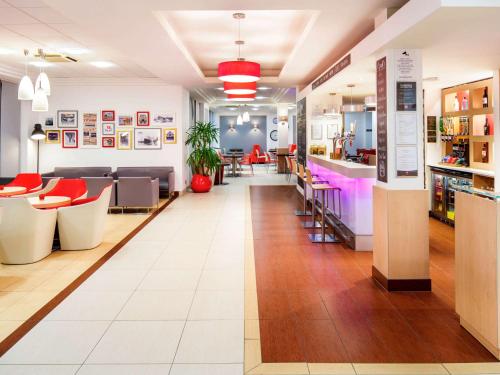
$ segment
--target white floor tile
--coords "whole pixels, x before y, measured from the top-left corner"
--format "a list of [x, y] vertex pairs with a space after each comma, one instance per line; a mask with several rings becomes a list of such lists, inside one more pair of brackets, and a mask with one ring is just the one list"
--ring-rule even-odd
[[226, 363], [243, 363], [243, 320], [215, 320], [213, 321], [188, 321], [184, 330], [174, 363], [217, 363], [221, 364]]
[[169, 364], [152, 364], [144, 365], [130, 364], [128, 365], [85, 365], [78, 371], [77, 375], [168, 375], [171, 365]]
[[244, 319], [244, 291], [205, 291], [197, 290], [189, 315], [189, 320], [205, 320], [228, 319]]
[[244, 265], [244, 252], [236, 252], [226, 250], [222, 251], [212, 251], [208, 254], [204, 269], [227, 269], [225, 268], [234, 269], [243, 269]]
[[78, 321], [71, 322], [63, 321], [42, 321], [25, 336], [0, 359], [0, 364], [81, 364], [101, 337], [110, 323], [101, 321], [86, 322]]
[[0, 375], [74, 375], [79, 370], [80, 365], [0, 365]]
[[243, 375], [243, 364], [174, 364], [171, 369], [170, 375]]
[[202, 270], [192, 269], [187, 269], [179, 270], [172, 269], [170, 270], [150, 270], [138, 288], [138, 290], [195, 290]]
[[90, 364], [126, 364], [130, 363], [134, 364], [149, 363], [172, 363], [182, 330], [184, 325], [184, 321], [114, 321], [91, 354], [86, 362]]
[[149, 291], [143, 290], [134, 292], [134, 293], [117, 318], [117, 320], [186, 320], [193, 298], [194, 291]]
[[168, 250], [161, 255], [153, 265], [153, 269], [197, 269], [201, 270], [205, 262], [207, 256], [205, 252], [176, 251], [174, 252]]
[[244, 273], [242, 269], [227, 269], [222, 272], [221, 270], [204, 270], [201, 277], [198, 289], [201, 290], [235, 290], [239, 291], [244, 289]]
[[44, 320], [104, 320], [111, 321], [115, 318], [130, 296], [132, 291], [124, 292], [94, 291], [76, 290], [68, 297], [47, 316]]
[[78, 288], [80, 290], [93, 291], [91, 290], [104, 291], [132, 291], [137, 287], [147, 272], [147, 269], [133, 270], [119, 270], [103, 269], [97, 271]]

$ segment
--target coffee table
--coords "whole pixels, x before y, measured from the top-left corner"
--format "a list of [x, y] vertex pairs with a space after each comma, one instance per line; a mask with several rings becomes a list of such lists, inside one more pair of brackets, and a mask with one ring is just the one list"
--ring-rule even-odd
[[4, 186], [2, 190], [0, 190], [0, 197], [11, 196], [23, 194], [27, 191], [27, 188], [23, 187], [13, 186]]
[[55, 208], [67, 206], [71, 205], [71, 198], [64, 196], [46, 196], [43, 200], [38, 197], [33, 197], [27, 198], [34, 208], [44, 209], [51, 208]]

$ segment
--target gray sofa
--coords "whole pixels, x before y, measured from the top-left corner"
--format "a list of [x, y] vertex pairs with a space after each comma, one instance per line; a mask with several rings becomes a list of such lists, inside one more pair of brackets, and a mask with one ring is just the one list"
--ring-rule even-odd
[[116, 184], [115, 184], [112, 176], [107, 177], [83, 177], [86, 183], [88, 192], [87, 196], [92, 197], [100, 195], [104, 188], [112, 184], [112, 189], [110, 197], [109, 207], [116, 207]]
[[113, 174], [115, 181], [122, 177], [151, 177], [152, 180], [158, 178], [159, 184], [160, 197], [167, 197], [171, 195], [174, 191], [175, 187], [175, 176], [173, 167], [118, 167]]
[[143, 208], [158, 208], [159, 202], [159, 178], [152, 179], [149, 177], [119, 177], [118, 182], [117, 206], [124, 208], [136, 207]]
[[53, 172], [46, 173], [42, 174], [43, 185], [45, 186], [46, 184], [51, 178], [56, 177], [72, 179], [78, 178], [89, 177], [107, 177], [112, 175], [112, 171], [111, 167], [55, 167]]

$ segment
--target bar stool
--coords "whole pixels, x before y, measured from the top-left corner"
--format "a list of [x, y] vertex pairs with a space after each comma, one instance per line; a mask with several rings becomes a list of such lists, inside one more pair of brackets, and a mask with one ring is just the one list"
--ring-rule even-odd
[[[304, 184], [304, 209], [311, 217], [311, 221], [304, 221], [302, 224], [303, 228], [308, 229], [312, 229], [321, 228], [321, 225], [316, 221], [315, 212], [315, 199], [316, 199], [313, 188], [313, 184], [327, 184], [327, 181], [312, 175], [309, 169], [305, 168], [300, 164], [298, 164], [299, 168], [299, 176], [304, 176], [302, 177]], [[311, 187], [312, 196], [311, 197], [312, 211], [307, 211], [307, 186]], [[308, 179], [306, 171], [309, 171], [309, 177]]]
[[[315, 214], [316, 214], [315, 195], [316, 192], [321, 192], [321, 234], [313, 233], [309, 234], [309, 239], [314, 243], [336, 243], [341, 242], [333, 235], [327, 234], [325, 233], [326, 229], [325, 213], [327, 209], [328, 203], [326, 198], [325, 200], [325, 193], [328, 193], [330, 191], [339, 191], [339, 198], [341, 189], [331, 185], [327, 183], [314, 184], [310, 170], [306, 168], [306, 179], [310, 185], [312, 189], [313, 195], [312, 200], [313, 202], [311, 215], [313, 223], [316, 223]], [[335, 196], [333, 200], [335, 206]], [[335, 212], [335, 207], [333, 207], [333, 212]]]
[[[303, 165], [299, 163], [296, 163], [296, 161], [292, 161], [292, 165], [295, 164], [294, 172], [297, 169], [296, 173], [297, 178], [303, 181], [303, 210], [295, 210], [295, 216], [310, 216], [312, 212], [307, 210], [307, 183], [305, 171]], [[322, 180], [316, 176], [312, 175], [312, 183], [326, 183], [327, 181]]]

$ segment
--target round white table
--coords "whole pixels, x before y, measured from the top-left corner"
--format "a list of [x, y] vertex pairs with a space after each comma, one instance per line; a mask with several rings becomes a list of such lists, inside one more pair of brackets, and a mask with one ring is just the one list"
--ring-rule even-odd
[[67, 206], [71, 205], [71, 198], [64, 196], [46, 196], [43, 200], [38, 197], [33, 197], [27, 198], [34, 208], [55, 208]]
[[3, 196], [10, 196], [24, 194], [27, 190], [28, 189], [24, 187], [12, 186], [4, 186], [3, 189], [0, 190], [0, 197]]

